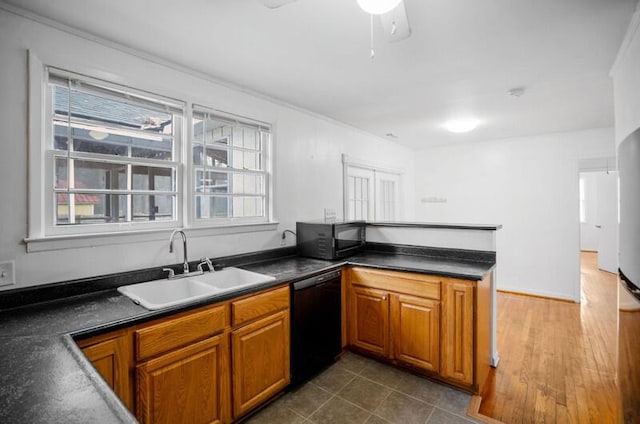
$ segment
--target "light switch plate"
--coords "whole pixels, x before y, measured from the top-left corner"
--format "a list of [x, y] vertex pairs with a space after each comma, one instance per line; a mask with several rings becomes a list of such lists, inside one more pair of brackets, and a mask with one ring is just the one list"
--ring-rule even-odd
[[12, 285], [15, 284], [15, 261], [11, 260], [12, 261], [8, 261], [0, 262], [0, 286]]

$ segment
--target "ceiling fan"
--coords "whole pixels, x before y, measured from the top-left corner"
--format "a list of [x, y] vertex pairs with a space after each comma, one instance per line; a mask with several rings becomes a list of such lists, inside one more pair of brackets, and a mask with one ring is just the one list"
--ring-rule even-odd
[[[370, 14], [379, 16], [385, 34], [389, 42], [395, 42], [403, 40], [407, 38], [411, 35], [411, 30], [409, 24], [405, 7], [403, 0], [356, 0], [361, 9]], [[261, 0], [265, 7], [275, 9], [298, 0]]]

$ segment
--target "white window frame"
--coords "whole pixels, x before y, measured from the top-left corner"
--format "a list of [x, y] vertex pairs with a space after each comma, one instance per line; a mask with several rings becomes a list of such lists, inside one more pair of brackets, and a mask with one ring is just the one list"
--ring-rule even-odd
[[[185, 177], [188, 181], [188, 217], [189, 226], [195, 228], [222, 227], [249, 225], [256, 225], [274, 223], [272, 219], [272, 153], [273, 135], [272, 128], [270, 124], [197, 104], [192, 104], [189, 113], [187, 161], [188, 173]], [[203, 113], [212, 115], [231, 124], [244, 125], [255, 128], [268, 130], [269, 140], [263, 144], [260, 152], [264, 167], [262, 171], [256, 174], [262, 175], [264, 179], [264, 202], [263, 206], [264, 216], [260, 217], [250, 217], [222, 218], [218, 217], [204, 218], [196, 218], [196, 191], [193, 173], [194, 167], [192, 154], [194, 141], [193, 128], [193, 113]], [[232, 176], [233, 171], [229, 171]]]
[[[193, 210], [192, 181], [188, 176], [191, 168], [191, 113], [192, 105], [187, 94], [181, 100], [157, 94], [138, 89], [131, 90], [154, 99], [162, 99], [183, 106], [181, 137], [181, 145], [175, 145], [175, 162], [177, 162], [176, 189], [178, 193], [176, 200], [176, 221], [117, 223], [118, 229], [110, 228], [102, 233], [97, 224], [87, 225], [84, 231], [78, 231], [78, 226], [70, 226], [68, 230], [60, 232], [52, 231], [47, 228], [50, 211], [46, 209], [45, 197], [49, 194], [46, 188], [47, 166], [47, 152], [50, 141], [48, 131], [49, 124], [46, 117], [48, 81], [46, 67], [61, 69], [116, 87], [131, 87], [139, 85], [126, 78], [84, 62], [80, 59], [43, 52], [38, 53], [28, 50], [28, 194], [28, 211], [27, 234], [24, 240], [28, 252], [35, 252], [161, 240], [167, 239], [167, 230], [178, 228], [197, 231], [198, 235], [205, 236], [276, 230], [278, 222], [273, 219], [272, 154], [274, 142], [273, 125], [270, 125], [271, 131], [267, 163], [269, 179], [267, 183], [266, 219], [255, 222], [241, 222], [197, 223], [191, 218]], [[228, 114], [245, 120], [249, 118]], [[107, 78], [115, 83], [103, 82]], [[225, 112], [215, 111], [223, 116]]]
[[30, 89], [40, 86], [39, 94], [40, 102], [34, 102], [34, 98], [30, 95], [30, 128], [36, 129], [39, 122], [39, 130], [31, 133], [35, 136], [30, 137], [29, 170], [29, 199], [30, 203], [29, 238], [43, 238], [59, 236], [78, 236], [88, 234], [105, 234], [124, 233], [134, 231], [165, 230], [182, 226], [182, 210], [180, 198], [182, 179], [181, 145], [184, 138], [181, 124], [176, 125], [176, 136], [174, 140], [174, 160], [166, 164], [176, 166], [176, 203], [175, 220], [163, 221], [107, 223], [103, 224], [55, 225], [53, 194], [54, 179], [51, 118], [52, 114], [49, 81], [50, 74], [62, 77], [76, 78], [89, 84], [102, 87], [108, 90], [126, 92], [159, 103], [163, 103], [175, 110], [180, 109], [184, 111], [184, 103], [104, 81], [44, 64], [34, 55], [30, 55]]

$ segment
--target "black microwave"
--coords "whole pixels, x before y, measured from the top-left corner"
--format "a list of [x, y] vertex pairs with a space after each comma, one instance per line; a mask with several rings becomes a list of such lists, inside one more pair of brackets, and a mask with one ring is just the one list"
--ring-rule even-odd
[[361, 251], [365, 244], [365, 235], [366, 223], [363, 221], [346, 221], [329, 223], [321, 221], [312, 222], [297, 222], [296, 226], [298, 255], [312, 258], [332, 260], [344, 258]]

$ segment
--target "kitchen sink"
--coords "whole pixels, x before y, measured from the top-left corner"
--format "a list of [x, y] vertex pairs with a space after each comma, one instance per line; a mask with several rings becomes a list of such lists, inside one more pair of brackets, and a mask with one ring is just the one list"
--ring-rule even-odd
[[131, 299], [136, 303], [150, 310], [155, 310], [178, 305], [261, 284], [275, 280], [274, 277], [231, 267], [218, 271], [210, 272], [182, 278], [156, 280], [142, 283], [119, 287], [118, 291]]
[[258, 285], [275, 280], [275, 277], [262, 274], [233, 267], [229, 267], [218, 271], [210, 272], [190, 278], [191, 280], [206, 284], [208, 286], [221, 291], [235, 290], [255, 285]]

